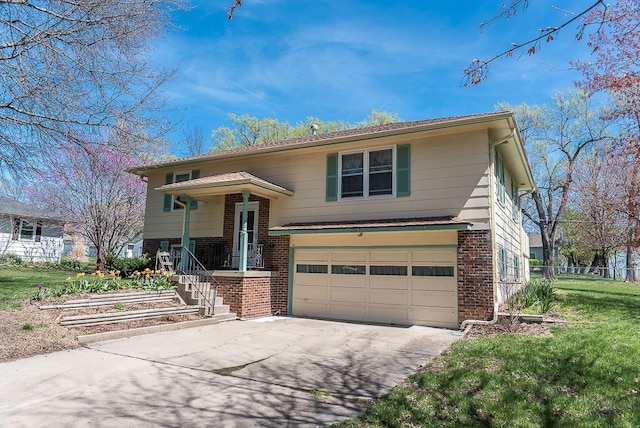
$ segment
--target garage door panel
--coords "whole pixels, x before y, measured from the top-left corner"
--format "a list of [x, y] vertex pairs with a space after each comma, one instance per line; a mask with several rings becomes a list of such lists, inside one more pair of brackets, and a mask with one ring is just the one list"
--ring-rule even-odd
[[451, 309], [435, 308], [410, 308], [409, 317], [410, 322], [417, 324], [427, 325], [450, 328], [458, 328], [457, 315], [455, 311]]
[[380, 291], [372, 291], [369, 295], [369, 303], [372, 304], [403, 305], [405, 306], [409, 304], [409, 298], [407, 292], [398, 292], [388, 291], [384, 292]]
[[366, 262], [367, 255], [367, 251], [336, 251], [331, 253], [331, 261], [334, 263], [338, 262], [341, 263], [362, 263]]
[[445, 263], [449, 265], [455, 264], [457, 261], [457, 257], [455, 251], [413, 251], [412, 254], [412, 259], [413, 263]]
[[367, 295], [366, 290], [362, 289], [337, 289], [333, 288], [330, 293], [330, 300], [333, 302], [346, 302], [364, 304], [366, 301]]
[[411, 295], [411, 306], [434, 307], [445, 307], [452, 308], [456, 306], [457, 302], [456, 294], [452, 292], [413, 292]]
[[364, 305], [352, 305], [330, 304], [328, 308], [328, 313], [329, 317], [334, 318], [349, 320], [366, 320], [366, 309]]
[[296, 285], [309, 286], [328, 286], [329, 282], [329, 277], [325, 274], [316, 274], [300, 273], [296, 273]]
[[298, 286], [294, 292], [294, 298], [297, 299], [320, 300], [327, 300], [329, 297], [329, 287], [315, 286]]
[[299, 299], [295, 299], [294, 303], [296, 310], [296, 315], [307, 317], [327, 317], [328, 309], [328, 304], [325, 302], [310, 301]]
[[330, 279], [330, 283], [332, 287], [352, 287], [365, 288], [367, 285], [367, 277], [364, 275], [331, 275]]
[[457, 282], [455, 278], [429, 277], [412, 277], [412, 290], [417, 291], [453, 291], [457, 290]]
[[378, 289], [401, 290], [409, 290], [409, 282], [408, 278], [397, 277], [389, 276], [371, 276], [369, 280], [369, 287], [372, 289]]
[[409, 311], [406, 307], [402, 308], [382, 307], [374, 306], [369, 308], [369, 319], [373, 321], [380, 320], [386, 320], [385, 322], [397, 323], [402, 324], [406, 324], [410, 321], [408, 315]]
[[299, 254], [296, 254], [296, 263], [321, 262], [328, 263], [329, 257], [329, 253], [326, 251], [322, 251], [307, 250], [303, 251], [300, 251]]
[[379, 263], [399, 262], [403, 263], [407, 263], [409, 260], [409, 253], [405, 251], [404, 252], [392, 251], [372, 251], [370, 255], [370, 261], [372, 264]]

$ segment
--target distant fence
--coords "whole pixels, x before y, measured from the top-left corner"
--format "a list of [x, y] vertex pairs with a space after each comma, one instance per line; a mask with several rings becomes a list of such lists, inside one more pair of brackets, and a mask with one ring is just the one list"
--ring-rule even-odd
[[[580, 266], [555, 266], [555, 274], [563, 274], [596, 276], [621, 280], [625, 280], [630, 270], [624, 267], [607, 267], [609, 268], [602, 267]], [[542, 266], [530, 266], [530, 272], [533, 274], [542, 274], [544, 267]]]

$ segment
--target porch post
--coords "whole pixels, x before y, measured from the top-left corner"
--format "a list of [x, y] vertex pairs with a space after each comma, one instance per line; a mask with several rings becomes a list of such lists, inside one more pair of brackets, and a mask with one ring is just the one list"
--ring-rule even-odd
[[180, 269], [186, 272], [188, 265], [188, 252], [187, 254], [190, 238], [189, 230], [190, 226], [190, 218], [191, 204], [192, 198], [189, 197], [185, 198], [183, 214], [183, 232], [181, 240], [181, 250]]
[[243, 202], [242, 220], [241, 224], [239, 258], [239, 271], [243, 272], [247, 271], [248, 242], [248, 233], [247, 229], [248, 217], [248, 206], [250, 191], [246, 190], [242, 190]]

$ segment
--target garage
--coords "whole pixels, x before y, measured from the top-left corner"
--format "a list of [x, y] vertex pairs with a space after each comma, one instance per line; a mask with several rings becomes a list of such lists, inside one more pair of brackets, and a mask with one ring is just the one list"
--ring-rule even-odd
[[296, 248], [294, 252], [292, 302], [292, 312], [295, 316], [383, 323], [418, 325], [458, 328], [457, 269], [457, 252], [455, 247], [434, 248], [398, 247], [373, 248]]

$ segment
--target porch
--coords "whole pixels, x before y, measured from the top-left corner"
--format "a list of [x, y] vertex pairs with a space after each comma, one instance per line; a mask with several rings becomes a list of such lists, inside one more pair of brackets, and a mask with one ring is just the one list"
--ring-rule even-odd
[[[247, 318], [287, 312], [289, 238], [284, 236], [268, 236], [270, 205], [275, 199], [293, 196], [292, 191], [244, 172], [229, 174], [199, 178], [165, 185], [155, 189], [172, 198], [172, 202], [182, 205], [182, 236], [178, 238], [156, 239], [145, 239], [145, 252], [152, 254], [158, 249], [171, 253], [176, 272], [187, 252], [193, 254], [204, 268], [206, 277], [218, 285], [218, 293], [239, 317]], [[222, 223], [222, 236], [192, 236], [190, 228], [193, 212], [201, 204], [222, 204], [220, 215], [209, 221]]]

